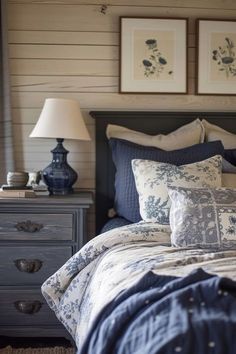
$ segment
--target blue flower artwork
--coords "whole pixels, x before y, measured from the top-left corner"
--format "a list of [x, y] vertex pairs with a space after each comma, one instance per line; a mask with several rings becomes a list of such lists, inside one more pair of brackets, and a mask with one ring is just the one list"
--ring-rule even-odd
[[[143, 59], [142, 63], [144, 68], [144, 76], [147, 78], [155, 76], [157, 77], [155, 78], [159, 78], [161, 73], [165, 70], [168, 61], [166, 57], [166, 56], [163, 55], [158, 47], [158, 44], [156, 39], [149, 39], [145, 40], [145, 46], [147, 47], [148, 53], [148, 57]], [[167, 75], [171, 75], [173, 74], [173, 70], [169, 70]]]
[[225, 43], [212, 51], [212, 59], [218, 66], [218, 70], [221, 72], [225, 73], [225, 77], [228, 78], [236, 76], [236, 64], [235, 47], [234, 43], [229, 37], [225, 37]]

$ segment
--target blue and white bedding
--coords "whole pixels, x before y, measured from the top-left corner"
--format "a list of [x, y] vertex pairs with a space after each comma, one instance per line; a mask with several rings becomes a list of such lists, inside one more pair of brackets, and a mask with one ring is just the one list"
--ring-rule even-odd
[[[146, 284], [150, 282], [149, 277], [157, 284], [168, 282], [170, 290], [176, 280], [181, 285], [181, 280], [172, 277], [187, 277], [190, 281], [190, 289], [193, 284], [190, 276], [196, 279], [196, 274], [200, 276], [199, 281], [206, 277], [207, 282], [205, 296], [201, 290], [202, 301], [207, 305], [211, 303], [209, 295], [220, 290], [219, 285], [224, 280], [207, 275], [212, 274], [236, 280], [236, 250], [218, 250], [175, 248], [170, 246], [170, 230], [168, 225], [162, 227], [155, 223], [139, 223], [117, 228], [102, 234], [91, 240], [60, 269], [43, 284], [42, 291], [49, 305], [76, 341], [79, 353], [89, 353], [87, 345], [93, 345], [94, 337], [90, 334], [99, 331], [98, 321], [114, 303], [114, 299], [119, 302], [119, 295], [123, 294], [127, 308], [122, 308], [125, 314], [135, 304], [139, 304], [140, 298], [126, 297], [128, 289], [132, 292], [139, 285], [146, 302], [150, 295], [148, 287], [141, 288]], [[225, 348], [235, 348], [235, 337], [227, 335], [225, 325], [235, 327], [235, 286], [233, 282], [228, 290], [224, 292], [222, 306], [211, 306], [208, 311], [202, 311], [198, 301], [193, 314], [197, 324], [200, 320], [207, 324], [204, 328], [204, 338], [202, 338], [203, 329], [199, 334], [202, 342], [217, 353], [223, 353], [216, 350], [216, 343], [219, 348], [224, 342]], [[172, 353], [177, 352], [188, 353], [181, 343], [170, 340], [168, 350], [153, 351], [148, 346], [147, 338], [152, 338], [152, 327], [153, 315], [148, 315], [149, 319], [145, 328], [146, 334], [145, 349], [141, 343], [135, 350], [135, 340], [131, 344], [122, 351], [118, 349], [114, 353]], [[173, 301], [169, 303], [168, 311], [182, 308], [184, 314], [179, 317], [179, 322], [184, 321], [189, 315], [189, 303], [185, 298], [191, 293], [183, 291], [183, 297], [177, 297], [181, 294], [177, 291], [176, 297], [171, 290], [170, 293]], [[212, 323], [207, 321], [213, 321], [213, 326], [221, 316], [228, 319], [221, 325], [222, 343], [212, 339]], [[193, 332], [192, 321], [186, 321], [186, 325], [191, 336], [198, 338], [198, 333]], [[89, 352], [95, 354], [113, 353], [113, 351], [103, 351], [97, 342], [96, 350]], [[135, 327], [134, 334], [139, 330], [142, 334], [143, 329], [130, 319], [130, 328]], [[115, 326], [110, 333], [109, 340], [118, 338]], [[161, 289], [158, 285], [154, 291], [156, 295]], [[169, 328], [162, 327], [162, 334], [166, 332]], [[198, 293], [202, 285], [195, 287]], [[114, 323], [104, 321], [104, 325], [110, 324]], [[101, 343], [105, 343], [103, 337], [101, 337]], [[159, 305], [155, 304], [158, 313]], [[233, 314], [230, 319], [229, 313]], [[225, 351], [226, 354], [232, 351]], [[116, 307], [114, 313], [116, 317]], [[115, 320], [111, 316], [111, 321]], [[197, 269], [194, 273], [190, 273]]]

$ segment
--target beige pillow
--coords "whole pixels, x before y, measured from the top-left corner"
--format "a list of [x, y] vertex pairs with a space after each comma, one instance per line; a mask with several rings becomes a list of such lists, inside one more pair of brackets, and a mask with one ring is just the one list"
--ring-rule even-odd
[[223, 187], [232, 188], [236, 188], [236, 174], [230, 173], [223, 173], [222, 176], [222, 185]]
[[236, 135], [229, 132], [216, 125], [209, 123], [207, 120], [203, 119], [202, 122], [203, 125], [205, 130], [205, 140], [208, 142], [219, 140], [221, 140], [223, 145], [225, 149], [235, 149], [236, 147]]
[[109, 124], [106, 130], [106, 134], [108, 139], [113, 138], [117, 138], [127, 140], [134, 143], [145, 146], [157, 147], [158, 148], [169, 151], [184, 148], [196, 144], [203, 142], [204, 138], [204, 129], [199, 119], [197, 119], [190, 123], [189, 123], [166, 135], [161, 134], [155, 135], [148, 135], [141, 132], [135, 131], [122, 126]]

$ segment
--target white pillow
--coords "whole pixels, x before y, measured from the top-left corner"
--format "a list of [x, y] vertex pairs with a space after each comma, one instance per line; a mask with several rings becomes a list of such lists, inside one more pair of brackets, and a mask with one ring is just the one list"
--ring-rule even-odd
[[155, 135], [148, 135], [141, 132], [132, 130], [122, 126], [109, 124], [106, 130], [106, 134], [108, 139], [113, 138], [117, 138], [127, 140], [134, 143], [145, 146], [150, 146], [159, 148], [168, 151], [184, 148], [196, 144], [203, 142], [204, 138], [204, 129], [199, 119], [197, 119], [190, 123], [189, 123], [166, 135], [161, 134]]
[[208, 142], [219, 140], [221, 140], [223, 145], [225, 149], [236, 149], [236, 135], [229, 132], [216, 125], [209, 123], [207, 120], [203, 119], [202, 122], [203, 125], [205, 130], [205, 140]]
[[168, 195], [168, 186], [188, 187], [221, 187], [221, 181], [222, 159], [221, 155], [217, 155], [202, 161], [195, 163], [179, 166], [147, 160], [142, 160], [138, 159], [132, 160], [132, 166], [136, 187], [139, 197], [140, 214], [143, 220], [147, 222], [156, 222], [162, 224], [169, 224], [169, 215], [170, 203]]

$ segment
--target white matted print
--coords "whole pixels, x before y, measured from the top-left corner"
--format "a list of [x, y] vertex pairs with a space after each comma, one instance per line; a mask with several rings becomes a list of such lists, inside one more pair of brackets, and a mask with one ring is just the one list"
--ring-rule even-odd
[[120, 47], [121, 51], [120, 60], [120, 93], [187, 93], [187, 19], [147, 18], [133, 18], [121, 17], [120, 21], [121, 39]]
[[225, 95], [236, 95], [236, 21], [226, 20], [208, 20], [200, 19], [197, 21], [198, 29], [198, 73], [197, 92], [198, 94]]

